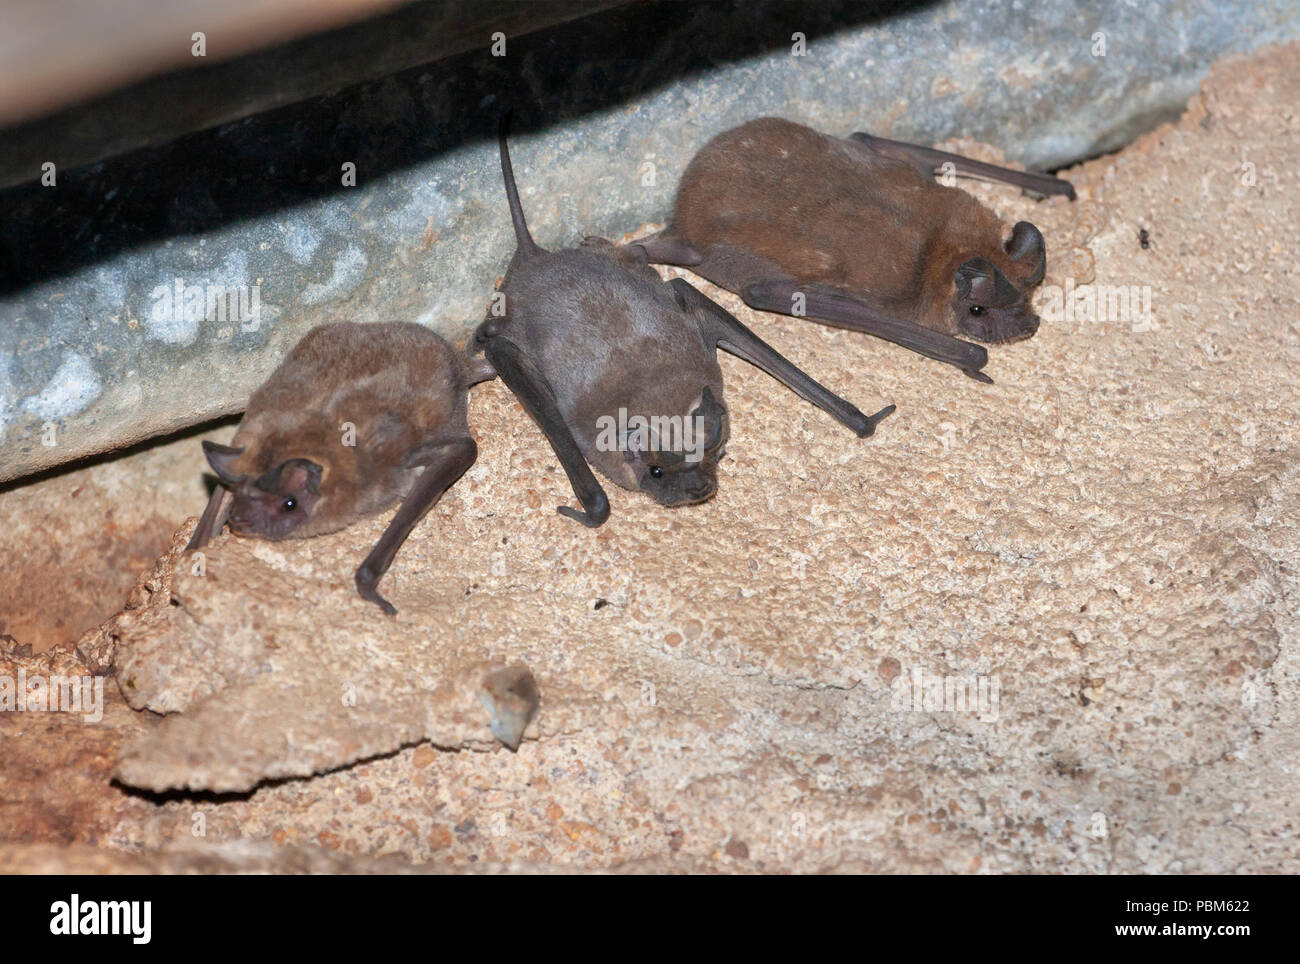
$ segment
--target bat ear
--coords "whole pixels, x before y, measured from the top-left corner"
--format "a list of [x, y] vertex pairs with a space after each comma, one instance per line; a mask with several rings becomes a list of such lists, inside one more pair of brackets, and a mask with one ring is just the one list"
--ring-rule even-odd
[[314, 495], [319, 495], [320, 486], [323, 470], [321, 465], [308, 459], [299, 458], [287, 460], [264, 474], [256, 483], [258, 487], [271, 492], [295, 492], [308, 491]]
[[636, 428], [630, 428], [624, 434], [621, 440], [621, 448], [626, 462], [633, 462], [641, 459], [649, 447], [647, 434], [648, 430], [644, 425]]
[[205, 440], [202, 444], [205, 456], [209, 464], [222, 483], [228, 486], [237, 486], [247, 478], [247, 474], [236, 474], [233, 469], [234, 462], [244, 453], [245, 449], [241, 447], [232, 447]]
[[703, 391], [700, 403], [691, 413], [691, 417], [698, 417], [704, 420], [704, 435], [705, 439], [704, 450], [709, 451], [720, 445], [726, 409], [715, 398], [710, 387], [706, 386]]
[[983, 258], [976, 258], [963, 263], [955, 273], [955, 282], [958, 296], [965, 301], [984, 306], [999, 306], [1011, 304], [1020, 298], [1019, 293], [1002, 272], [991, 262]]
[[1021, 281], [1027, 286], [1037, 285], [1044, 277], [1046, 264], [1045, 241], [1040, 231], [1031, 222], [1021, 221], [1016, 224], [1010, 237], [1005, 243], [1004, 247], [1007, 253], [1019, 266], [1023, 266], [1026, 272]]

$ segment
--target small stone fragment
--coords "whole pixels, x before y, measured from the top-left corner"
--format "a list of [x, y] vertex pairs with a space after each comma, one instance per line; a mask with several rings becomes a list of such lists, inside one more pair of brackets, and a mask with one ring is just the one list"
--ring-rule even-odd
[[539, 693], [534, 677], [528, 669], [520, 664], [493, 671], [486, 677], [480, 697], [490, 716], [490, 727], [493, 735], [511, 750], [517, 750], [526, 729], [537, 713], [540, 703]]

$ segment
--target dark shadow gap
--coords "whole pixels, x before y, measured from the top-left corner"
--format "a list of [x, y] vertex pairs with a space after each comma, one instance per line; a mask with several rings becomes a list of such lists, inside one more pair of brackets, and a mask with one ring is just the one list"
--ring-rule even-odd
[[467, 142], [493, 139], [499, 113], [506, 104], [512, 109], [514, 131], [522, 134], [615, 106], [726, 64], [788, 46], [796, 30], [813, 39], [929, 6], [936, 0], [841, 0], [815, 5], [777, 0], [751, 2], [645, 3], [615, 9], [509, 40], [508, 57], [494, 59], [484, 48], [219, 127], [184, 136], [173, 142], [60, 173], [55, 189], [32, 183], [0, 191], [0, 296], [93, 264], [130, 248], [171, 237], [200, 234], [335, 193], [342, 161], [355, 161], [360, 177], [372, 181], [431, 159]]
[[243, 414], [239, 413], [211, 420], [163, 435], [155, 436], [129, 446], [84, 457], [47, 468], [39, 472], [0, 482], [0, 496], [13, 491], [53, 479], [69, 473], [117, 461], [166, 445], [189, 438], [196, 438], [204, 433], [218, 428], [237, 425]]

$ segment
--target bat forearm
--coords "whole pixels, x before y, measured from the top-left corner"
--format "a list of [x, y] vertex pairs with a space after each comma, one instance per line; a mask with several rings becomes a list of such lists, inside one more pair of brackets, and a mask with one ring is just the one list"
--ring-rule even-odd
[[446, 443], [429, 459], [428, 464], [403, 502], [381, 537], [356, 572], [355, 579], [358, 591], [362, 597], [377, 604], [389, 615], [395, 615], [398, 610], [377, 591], [377, 584], [389, 568], [396, 554], [418, 522], [443, 494], [475, 461], [478, 449], [472, 438], [464, 437]]
[[911, 164], [923, 173], [932, 175], [941, 171], [945, 165], [951, 165], [953, 174], [1007, 183], [1046, 196], [1061, 195], [1075, 201], [1076, 194], [1071, 182], [1049, 175], [1016, 170], [967, 158], [957, 154], [874, 136], [867, 133], [859, 132], [851, 135], [851, 139], [867, 146], [881, 156]]
[[[987, 350], [982, 346], [877, 312], [864, 302], [846, 295], [811, 291], [804, 292], [807, 317], [875, 335], [932, 358], [952, 364], [977, 380], [991, 383], [991, 379], [981, 371], [988, 361]], [[793, 281], [760, 282], [747, 286], [741, 294], [747, 303], [756, 308], [790, 314], [794, 296], [801, 291]]]
[[559, 409], [552, 392], [543, 379], [524, 358], [521, 350], [505, 337], [499, 335], [488, 339], [485, 351], [488, 359], [501, 377], [546, 436], [585, 511], [581, 512], [566, 506], [557, 507], [560, 513], [593, 529], [607, 521], [610, 509], [607, 497], [591, 470], [570, 428]]

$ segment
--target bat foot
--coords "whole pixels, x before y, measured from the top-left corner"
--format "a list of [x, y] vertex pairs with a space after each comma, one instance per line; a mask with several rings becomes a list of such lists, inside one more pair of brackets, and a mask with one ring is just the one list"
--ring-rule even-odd
[[377, 584], [379, 577], [370, 572], [363, 566], [357, 573], [355, 579], [357, 590], [361, 597], [377, 605], [389, 616], [397, 615], [397, 609], [377, 591]]
[[497, 377], [497, 371], [485, 357], [471, 359], [467, 364], [467, 382], [469, 386], [493, 379]]
[[391, 617], [397, 615], [397, 608], [384, 598], [376, 590], [368, 594], [362, 593], [362, 597], [378, 605], [385, 614]]
[[964, 374], [977, 381], [986, 384], [994, 384], [994, 380], [981, 370], [969, 369], [963, 369]]
[[[499, 317], [491, 317], [482, 322], [476, 330], [474, 337], [475, 343], [484, 344], [497, 337], [504, 331], [507, 324], [507, 319]], [[496, 374], [495, 367], [492, 375]]]
[[864, 429], [858, 433], [859, 437], [865, 438], [873, 435], [877, 425], [882, 420], [895, 412], [897, 407], [894, 403], [886, 406], [874, 414], [866, 418], [866, 424]]
[[607, 500], [602, 500], [593, 514], [575, 509], [569, 506], [557, 506], [557, 512], [566, 517], [577, 521], [589, 528], [597, 528], [605, 522], [609, 515], [609, 506]]

